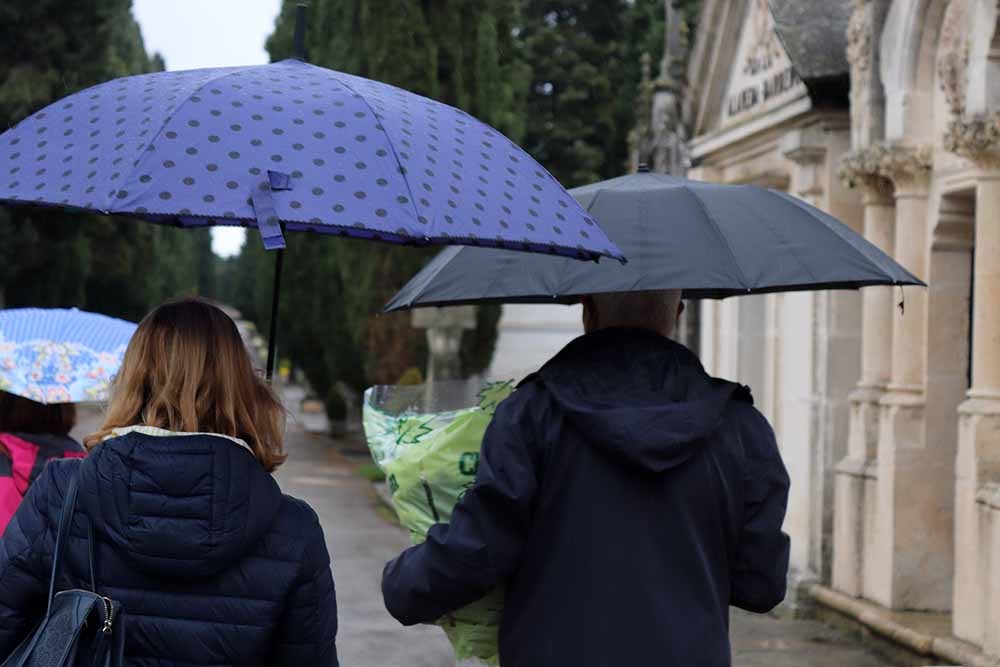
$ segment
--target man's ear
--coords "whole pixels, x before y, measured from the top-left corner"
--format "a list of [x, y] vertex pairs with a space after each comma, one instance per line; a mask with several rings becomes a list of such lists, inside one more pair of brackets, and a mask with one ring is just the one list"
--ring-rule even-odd
[[685, 311], [686, 307], [685, 303], [682, 299], [680, 302], [679, 300], [677, 314], [678, 319], [682, 316]]

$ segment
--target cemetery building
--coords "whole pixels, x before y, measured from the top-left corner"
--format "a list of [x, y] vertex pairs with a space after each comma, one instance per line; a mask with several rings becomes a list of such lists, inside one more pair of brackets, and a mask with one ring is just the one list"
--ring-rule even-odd
[[868, 288], [860, 292], [805, 292], [735, 298], [697, 303], [696, 345], [708, 371], [752, 386], [757, 405], [773, 423], [793, 482], [785, 529], [793, 540], [789, 611], [830, 613], [867, 626], [874, 636], [945, 664], [993, 664], [1000, 659], [1000, 4], [994, 0], [704, 0], [693, 45], [678, 50], [676, 28], [668, 29], [666, 62], [657, 81], [647, 81], [640, 104], [646, 113], [634, 136], [633, 163], [648, 162], [661, 172], [689, 166], [689, 177], [723, 183], [747, 183], [787, 191], [838, 217], [927, 282], [929, 288]]

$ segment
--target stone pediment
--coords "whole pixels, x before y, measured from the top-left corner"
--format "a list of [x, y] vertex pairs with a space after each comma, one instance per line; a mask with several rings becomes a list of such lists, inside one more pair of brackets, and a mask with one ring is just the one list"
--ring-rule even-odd
[[692, 147], [696, 159], [727, 144], [808, 111], [812, 108], [810, 97], [779, 37], [767, 0], [704, 0], [688, 68], [688, 89], [684, 103], [684, 118], [693, 135]]
[[726, 125], [745, 120], [767, 112], [787, 101], [803, 96], [806, 90], [798, 75], [775, 30], [775, 24], [766, 0], [751, 0], [740, 32], [734, 57], [729, 65], [728, 80], [721, 109], [721, 124]]

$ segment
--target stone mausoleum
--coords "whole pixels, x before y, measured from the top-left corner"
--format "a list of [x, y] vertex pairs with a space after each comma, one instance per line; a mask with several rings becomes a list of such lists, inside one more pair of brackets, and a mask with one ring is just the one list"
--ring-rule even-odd
[[827, 211], [860, 232], [928, 283], [929, 289], [868, 288], [860, 292], [791, 293], [700, 302], [694, 341], [709, 371], [751, 385], [760, 408], [774, 425], [793, 481], [786, 528], [792, 539], [791, 611], [825, 614], [866, 628], [877, 640], [909, 653], [915, 664], [1000, 665], [1000, 1], [978, 0], [704, 0], [692, 45], [680, 49], [676, 19], [668, 30], [667, 51], [658, 81], [647, 81], [641, 102], [646, 113], [634, 136], [633, 158], [667, 172], [690, 166], [689, 177], [718, 182], [755, 184], [787, 191]]

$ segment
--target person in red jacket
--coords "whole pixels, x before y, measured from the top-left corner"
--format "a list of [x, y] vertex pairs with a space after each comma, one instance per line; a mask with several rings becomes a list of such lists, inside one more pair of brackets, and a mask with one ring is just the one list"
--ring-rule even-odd
[[0, 390], [0, 537], [7, 526], [27, 492], [29, 486], [38, 477], [48, 460], [85, 456], [82, 446], [68, 435], [75, 424], [75, 406], [71, 403], [46, 405]]

